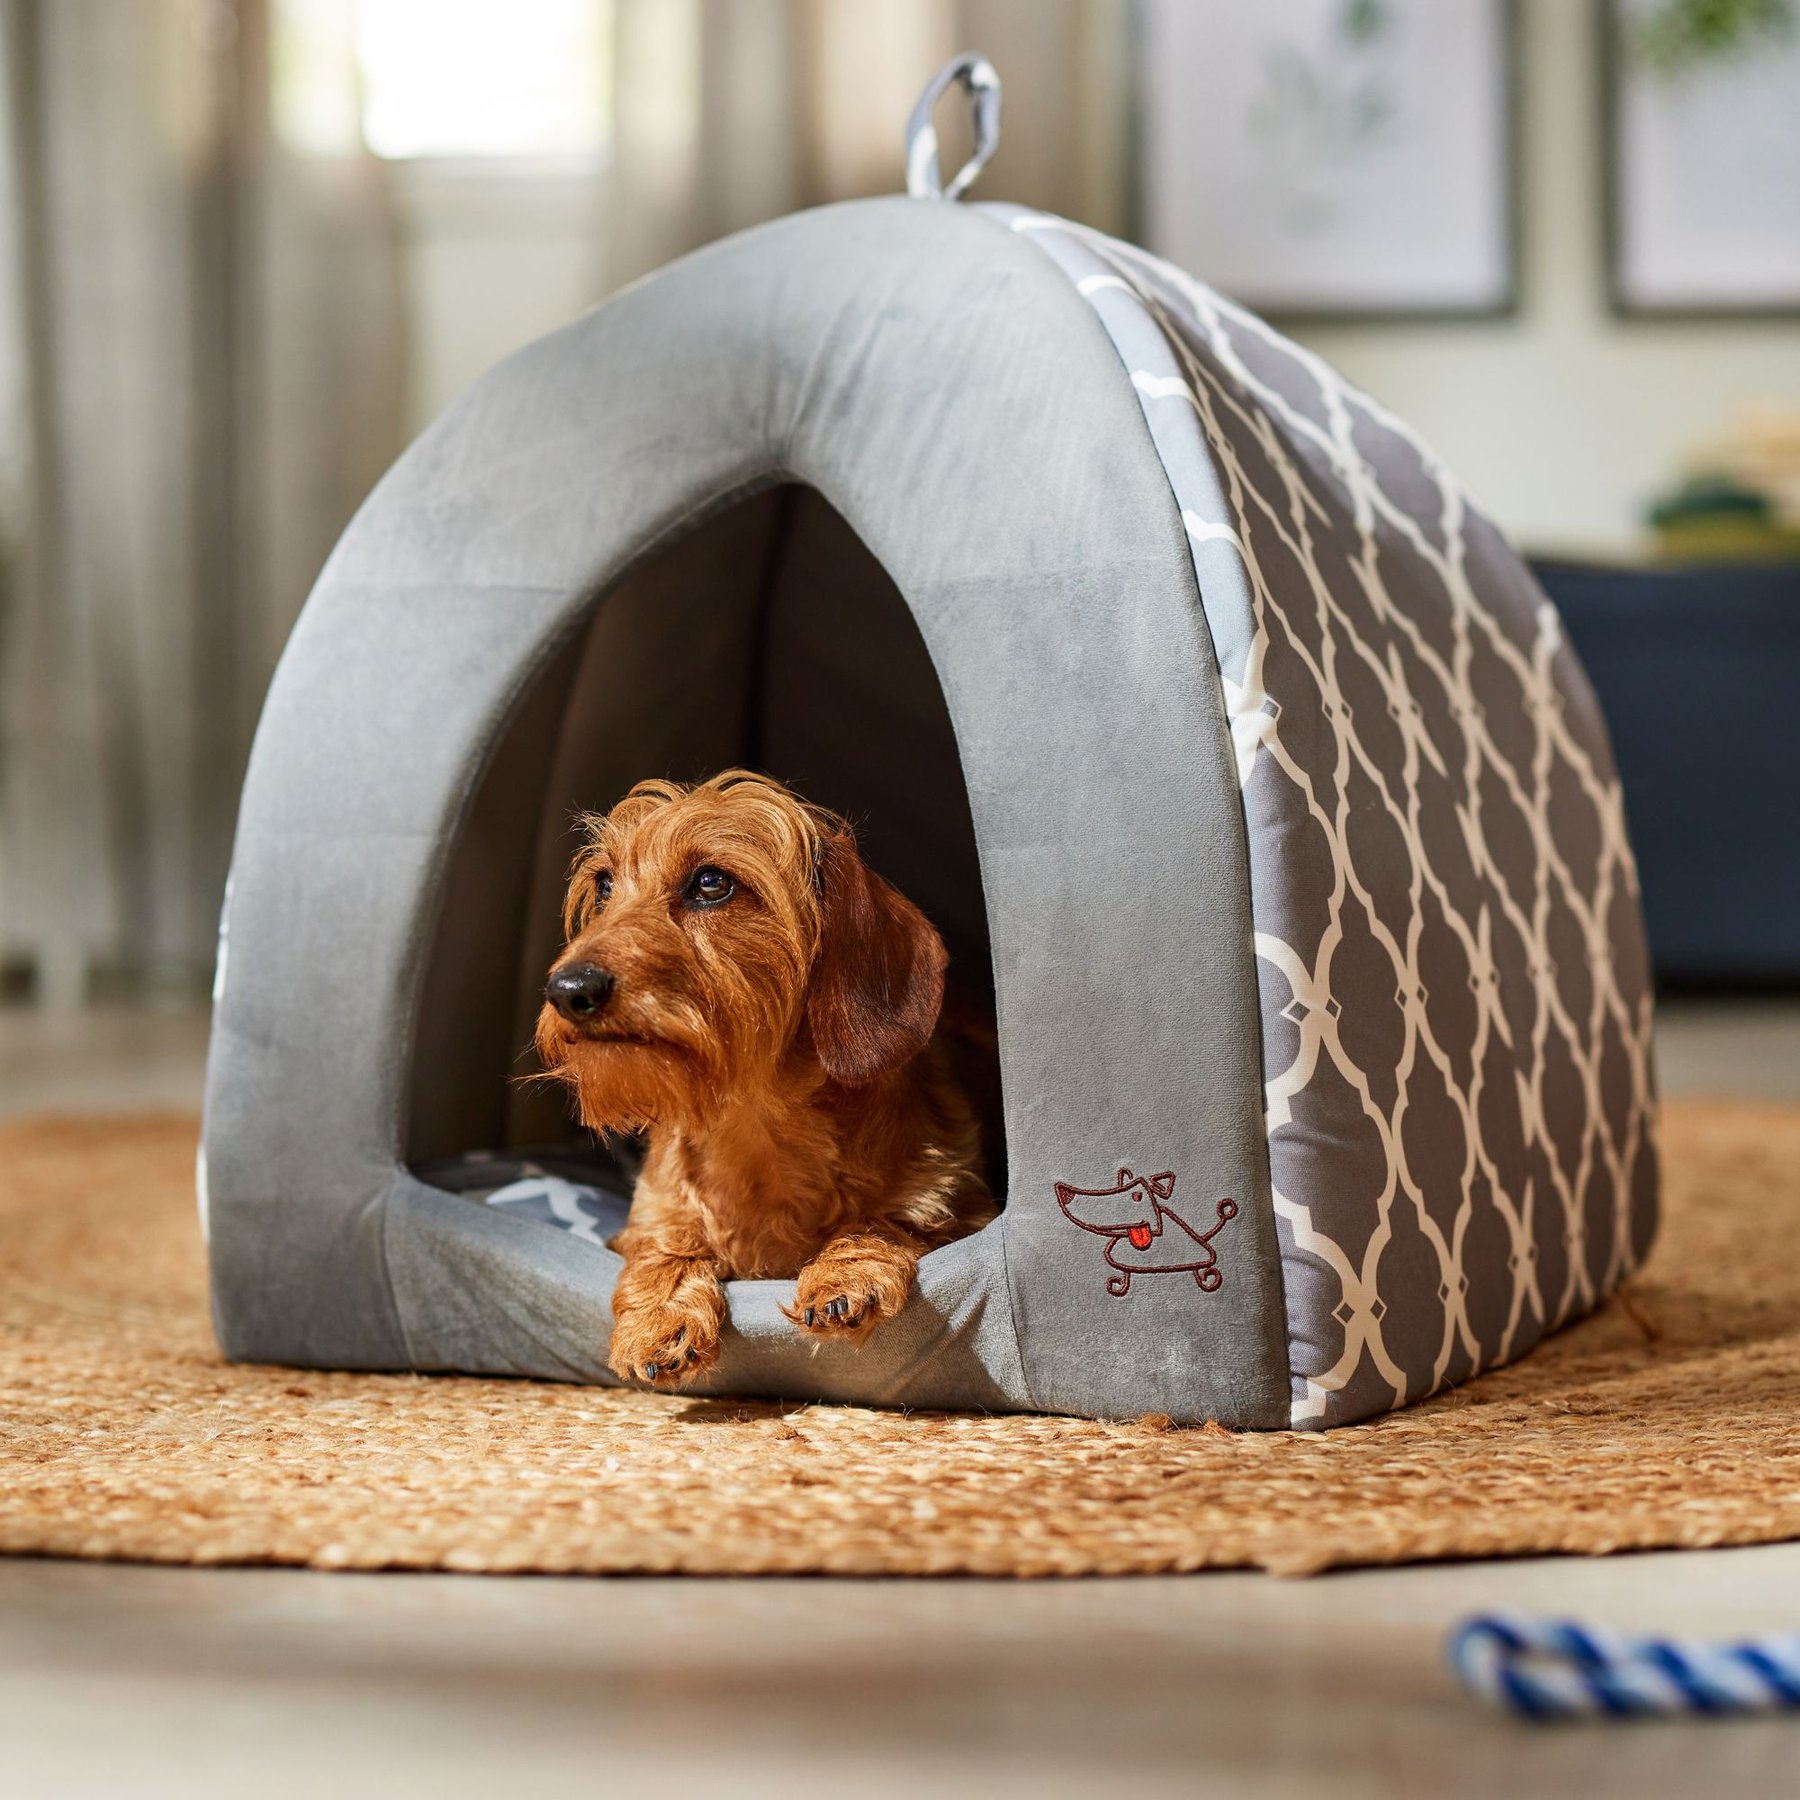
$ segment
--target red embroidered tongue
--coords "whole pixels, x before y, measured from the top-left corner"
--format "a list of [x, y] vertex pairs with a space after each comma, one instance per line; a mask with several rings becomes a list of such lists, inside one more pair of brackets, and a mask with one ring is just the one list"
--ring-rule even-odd
[[1149, 1248], [1152, 1240], [1152, 1232], [1149, 1224], [1134, 1224], [1128, 1229], [1129, 1240], [1135, 1249], [1143, 1252]]

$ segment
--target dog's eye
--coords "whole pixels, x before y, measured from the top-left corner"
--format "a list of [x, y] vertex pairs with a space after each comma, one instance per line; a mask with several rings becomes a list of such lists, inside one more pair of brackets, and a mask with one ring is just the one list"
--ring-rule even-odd
[[686, 898], [690, 904], [698, 906], [717, 906], [729, 900], [736, 891], [736, 882], [725, 870], [708, 864], [700, 868], [690, 878], [686, 891]]
[[610, 897], [613, 890], [614, 878], [610, 871], [602, 871], [594, 879], [594, 895], [596, 904], [602, 904]]

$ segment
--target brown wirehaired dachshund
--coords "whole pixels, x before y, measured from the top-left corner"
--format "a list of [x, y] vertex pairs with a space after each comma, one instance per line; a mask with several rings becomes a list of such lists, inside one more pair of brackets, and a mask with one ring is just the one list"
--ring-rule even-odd
[[792, 1320], [814, 1337], [860, 1340], [905, 1304], [922, 1253], [972, 1231], [994, 1217], [973, 1110], [952, 1071], [939, 1028], [947, 956], [941, 938], [917, 907], [863, 863], [849, 825], [766, 777], [735, 769], [691, 788], [665, 781], [641, 782], [608, 815], [587, 817], [565, 904], [566, 948], [551, 970], [535, 1039], [544, 1068], [571, 1088], [583, 1123], [596, 1131], [647, 1131], [649, 1147], [617, 1249], [626, 1262], [615, 1291], [609, 1364], [622, 1377], [675, 1386], [716, 1364], [727, 1278], [797, 1278]]

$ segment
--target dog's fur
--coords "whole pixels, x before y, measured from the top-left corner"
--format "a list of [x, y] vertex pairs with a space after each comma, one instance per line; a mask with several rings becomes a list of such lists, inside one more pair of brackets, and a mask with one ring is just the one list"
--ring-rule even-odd
[[[915, 906], [863, 863], [848, 825], [767, 778], [736, 769], [693, 787], [647, 780], [604, 816], [583, 820], [587, 841], [572, 869], [563, 922], [569, 942], [550, 975], [592, 967], [611, 974], [614, 987], [595, 1016], [572, 1021], [546, 999], [535, 1038], [544, 1068], [571, 1088], [583, 1124], [605, 1132], [646, 1131], [649, 1143], [626, 1228], [614, 1245], [626, 1262], [615, 1293], [610, 1365], [623, 1377], [675, 1386], [716, 1363], [728, 1278], [798, 1278], [791, 1319], [814, 1337], [860, 1340], [904, 1305], [922, 1253], [983, 1225], [995, 1212], [982, 1171], [977, 1124], [938, 1029], [947, 957], [940, 936]], [[694, 883], [700, 870], [723, 871], [735, 886], [727, 899], [705, 903]]]

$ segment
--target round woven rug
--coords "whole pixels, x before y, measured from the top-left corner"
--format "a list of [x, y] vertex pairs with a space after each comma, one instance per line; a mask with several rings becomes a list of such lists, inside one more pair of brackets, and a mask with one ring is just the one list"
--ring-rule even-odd
[[1800, 1218], [1800, 1109], [1708, 1103], [1670, 1106], [1666, 1118], [1667, 1226], [1652, 1263], [1627, 1296], [1517, 1364], [1406, 1413], [1326, 1434], [1258, 1434], [1021, 1416], [965, 1416], [696, 1400], [527, 1382], [317, 1373], [222, 1364], [211, 1339], [191, 1192], [195, 1125], [181, 1116], [0, 1126], [0, 1552], [161, 1561], [466, 1570], [1062, 1574], [1256, 1566], [1283, 1573], [1418, 1559], [1751, 1543], [1800, 1537], [1800, 1267], [1786, 1233]]

